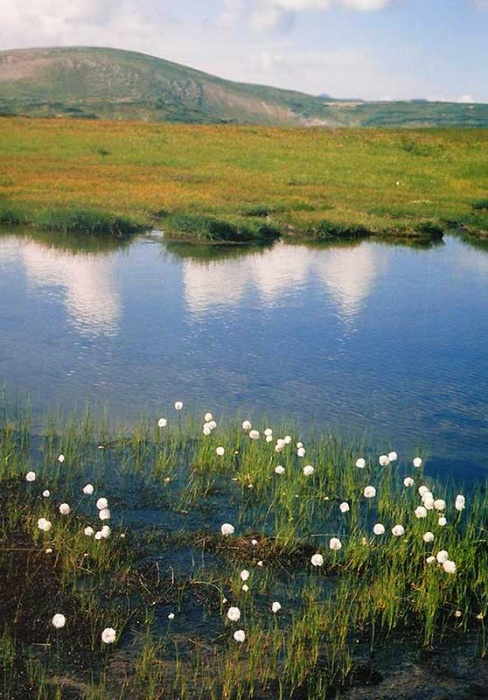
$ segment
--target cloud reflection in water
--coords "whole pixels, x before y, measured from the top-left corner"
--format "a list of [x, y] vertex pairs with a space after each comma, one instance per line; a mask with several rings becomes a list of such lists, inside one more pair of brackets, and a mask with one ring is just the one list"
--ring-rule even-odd
[[259, 295], [261, 303], [271, 306], [278, 304], [283, 297], [314, 281], [319, 281], [335, 303], [340, 317], [345, 321], [355, 318], [371, 291], [377, 275], [385, 268], [386, 258], [380, 247], [376, 248], [370, 244], [347, 247], [334, 247], [318, 249], [301, 246], [277, 244], [272, 250], [231, 260], [216, 260], [204, 263], [193, 260], [185, 260], [183, 278], [186, 303], [196, 319], [212, 312], [216, 304], [233, 308], [241, 303], [247, 293], [255, 291]]

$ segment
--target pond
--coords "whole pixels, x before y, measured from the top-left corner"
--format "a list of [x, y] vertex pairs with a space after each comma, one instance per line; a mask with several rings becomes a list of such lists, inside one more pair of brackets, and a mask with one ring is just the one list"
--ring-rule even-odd
[[29, 395], [34, 417], [49, 410], [83, 408], [88, 401], [99, 411], [106, 406], [112, 421], [132, 421], [145, 411], [152, 416], [169, 414], [176, 399], [199, 416], [209, 409], [219, 419], [251, 416], [257, 421], [292, 421], [304, 430], [313, 427], [361, 437], [381, 450], [396, 449], [402, 459], [410, 459], [420, 449], [434, 467], [467, 480], [488, 473], [488, 350], [488, 252], [451, 237], [433, 248], [414, 248], [367, 241], [352, 245], [315, 245], [278, 243], [266, 249], [199, 247], [166, 242], [158, 231], [139, 237], [131, 243], [76, 246], [74, 241], [6, 232], [0, 236], [0, 381], [12, 396]]

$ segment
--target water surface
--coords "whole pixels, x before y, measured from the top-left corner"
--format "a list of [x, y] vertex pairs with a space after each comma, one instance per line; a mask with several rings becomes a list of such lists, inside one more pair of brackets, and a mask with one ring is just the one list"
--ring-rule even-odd
[[310, 246], [279, 243], [269, 249], [197, 248], [167, 243], [155, 232], [120, 248], [114, 245], [81, 249], [71, 242], [12, 233], [0, 235], [0, 381], [6, 383], [10, 394], [30, 394], [34, 415], [49, 409], [82, 407], [88, 400], [99, 408], [106, 405], [113, 420], [134, 420], [143, 411], [174, 416], [173, 402], [180, 398], [198, 414], [209, 409], [219, 418], [251, 415], [259, 422], [264, 413], [270, 422], [289, 418], [301, 425], [365, 434], [382, 449], [394, 448], [407, 459], [420, 448], [443, 468], [462, 476], [488, 472], [488, 349], [488, 253], [451, 237], [432, 249], [418, 249], [365, 242], [352, 246]]

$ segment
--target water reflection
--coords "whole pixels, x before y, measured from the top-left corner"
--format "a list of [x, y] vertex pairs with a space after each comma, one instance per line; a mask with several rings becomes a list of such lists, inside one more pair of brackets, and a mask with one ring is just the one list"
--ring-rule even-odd
[[0, 262], [8, 264], [19, 258], [23, 265], [31, 291], [35, 293], [45, 292], [51, 295], [54, 291], [60, 301], [65, 305], [70, 323], [83, 335], [94, 336], [112, 336], [117, 334], [121, 312], [121, 304], [120, 297], [113, 274], [113, 261], [108, 255], [76, 252], [50, 247], [31, 238], [3, 237], [0, 246]]
[[324, 290], [328, 291], [336, 305], [339, 316], [345, 321], [357, 315], [372, 289], [377, 276], [386, 270], [386, 257], [381, 247], [366, 245], [328, 247], [319, 255], [313, 247], [287, 245], [279, 243], [264, 255], [253, 253], [250, 258], [204, 260], [186, 259], [183, 270], [185, 300], [192, 314], [197, 318], [212, 312], [216, 305], [236, 307], [248, 296], [258, 295], [261, 304], [270, 306], [278, 304], [287, 295], [298, 292], [304, 285], [318, 281]]

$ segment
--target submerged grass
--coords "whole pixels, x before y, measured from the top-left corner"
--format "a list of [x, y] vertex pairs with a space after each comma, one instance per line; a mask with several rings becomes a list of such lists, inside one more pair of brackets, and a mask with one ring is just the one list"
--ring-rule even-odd
[[[237, 424], [218, 425], [209, 414], [201, 422], [185, 415], [185, 408], [117, 432], [89, 413], [66, 420], [47, 418], [41, 432], [34, 436], [27, 409], [5, 405], [0, 420], [0, 688], [9, 700], [39, 698], [155, 699], [160, 698], [332, 698], [362, 677], [375, 678], [374, 655], [386, 646], [409, 644], [419, 652], [465, 642], [467, 653], [486, 658], [485, 620], [488, 610], [487, 485], [481, 484], [462, 494], [426, 475], [420, 456], [412, 454], [399, 461], [394, 452], [379, 456], [358, 443], [344, 443], [339, 437], [312, 435], [301, 444], [290, 428], [275, 429]], [[52, 617], [63, 614], [65, 625], [55, 628]]]
[[69, 209], [106, 212], [141, 224], [163, 228], [166, 235], [195, 240], [258, 240], [279, 234], [289, 238], [323, 238], [371, 235], [391, 238], [435, 238], [452, 228], [473, 236], [486, 235], [487, 227], [485, 154], [487, 134], [485, 130], [452, 129], [424, 130], [339, 129], [329, 130], [317, 129], [157, 124], [4, 118], [0, 138], [0, 197], [7, 209], [36, 224], [48, 209], [54, 214]]

